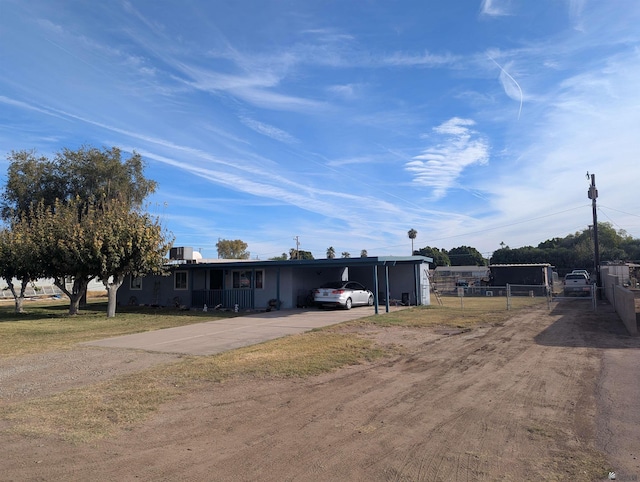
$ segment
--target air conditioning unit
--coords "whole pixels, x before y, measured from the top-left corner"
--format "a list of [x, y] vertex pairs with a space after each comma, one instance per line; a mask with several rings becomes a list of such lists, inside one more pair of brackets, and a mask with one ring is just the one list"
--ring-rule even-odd
[[169, 255], [170, 260], [193, 260], [193, 247], [171, 247]]

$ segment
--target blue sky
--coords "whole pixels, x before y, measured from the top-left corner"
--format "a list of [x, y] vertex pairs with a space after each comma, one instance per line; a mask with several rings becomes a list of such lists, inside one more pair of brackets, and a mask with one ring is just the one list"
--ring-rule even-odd
[[371, 255], [409, 255], [412, 247], [406, 231], [417, 229], [415, 248], [473, 246], [488, 257], [503, 242], [514, 249], [584, 230], [593, 221], [586, 172], [597, 174], [599, 219], [640, 239], [640, 1], [487, 0], [446, 2], [427, 0], [279, 0], [106, 1], [0, 0], [0, 181], [4, 183], [8, 154], [13, 150], [36, 149], [39, 154], [52, 155], [63, 147], [112, 146], [142, 154], [147, 164], [146, 175], [160, 184], [148, 207], [175, 236], [177, 246], [191, 246], [207, 258], [217, 256], [215, 245], [219, 238], [247, 241], [252, 258], [268, 259], [297, 245], [321, 259], [329, 246], [357, 257], [364, 248]]

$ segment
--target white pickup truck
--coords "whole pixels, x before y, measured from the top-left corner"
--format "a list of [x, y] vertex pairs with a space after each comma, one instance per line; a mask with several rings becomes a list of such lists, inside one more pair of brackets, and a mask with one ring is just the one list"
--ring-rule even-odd
[[566, 275], [564, 279], [564, 285], [563, 287], [565, 296], [591, 296], [591, 287], [587, 274], [573, 272]]

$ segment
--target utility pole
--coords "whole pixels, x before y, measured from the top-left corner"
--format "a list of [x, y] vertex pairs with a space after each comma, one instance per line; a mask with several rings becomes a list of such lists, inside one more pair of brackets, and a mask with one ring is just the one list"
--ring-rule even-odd
[[296, 236], [293, 238], [296, 242], [296, 259], [298, 260], [300, 259], [299, 250], [299, 236]]
[[[598, 234], [597, 213], [596, 200], [598, 196], [598, 192], [595, 183], [595, 174], [590, 174], [591, 184], [588, 193], [588, 198], [592, 200], [593, 225], [594, 241], [594, 260], [596, 272], [596, 284], [597, 288], [601, 287], [600, 260], [599, 249]], [[587, 178], [589, 178], [589, 174], [587, 171]]]

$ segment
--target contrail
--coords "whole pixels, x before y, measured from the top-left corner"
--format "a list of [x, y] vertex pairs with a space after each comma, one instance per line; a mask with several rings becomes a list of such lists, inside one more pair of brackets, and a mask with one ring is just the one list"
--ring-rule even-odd
[[492, 60], [507, 77], [512, 80], [514, 84], [515, 84], [519, 91], [520, 97], [520, 105], [518, 115], [518, 120], [520, 119], [521, 111], [522, 111], [523, 99], [523, 95], [522, 90], [519, 84], [501, 65], [490, 56], [487, 53], [487, 55], [491, 61]]

